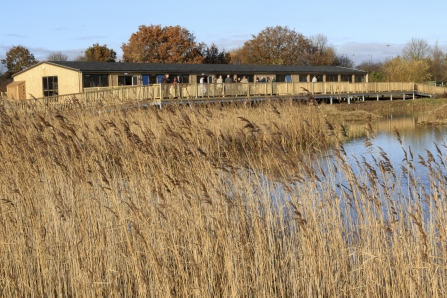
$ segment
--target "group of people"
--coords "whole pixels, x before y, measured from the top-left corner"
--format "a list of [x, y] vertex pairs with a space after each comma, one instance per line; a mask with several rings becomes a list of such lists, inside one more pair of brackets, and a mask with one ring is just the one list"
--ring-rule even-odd
[[161, 83], [163, 86], [164, 97], [170, 97], [168, 98], [175, 97], [181, 97], [181, 88], [180, 90], [181, 77], [179, 76], [174, 76], [173, 83], [172, 81], [173, 92], [170, 92], [171, 88], [169, 74], [167, 74], [162, 78]]
[[[213, 77], [213, 79], [212, 83], [215, 84], [215, 96], [219, 96], [223, 95], [222, 90], [223, 92], [223, 83], [228, 84], [234, 83], [230, 75], [228, 74], [224, 81], [221, 74], [218, 78], [215, 74]], [[207, 90], [205, 83], [205, 76], [202, 76], [199, 81], [200, 85], [201, 95], [203, 98], [206, 94]]]
[[[232, 85], [230, 84], [235, 83], [248, 84], [249, 82], [246, 76], [238, 77], [234, 80], [229, 73], [224, 80], [222, 75], [217, 76], [213, 76], [212, 83], [214, 84], [212, 90], [216, 92], [214, 92], [213, 96], [223, 96], [222, 90], [223, 91], [225, 87], [225, 93], [228, 94], [232, 91], [242, 92], [246, 95], [248, 92], [248, 85], [243, 85], [238, 87], [238, 85]], [[200, 91], [203, 98], [207, 93], [207, 87], [206, 83], [205, 76], [202, 76], [199, 81], [200, 85]], [[263, 77], [260, 79], [256, 77], [255, 83], [269, 82], [273, 83], [276, 82], [276, 78], [274, 76], [272, 79]]]
[[257, 77], [255, 82], [260, 82], [258, 83], [267, 82], [276, 82], [276, 80], [274, 77], [271, 81], [270, 78], [270, 77], [265, 78], [263, 77], [260, 79]]
[[[224, 81], [221, 74], [218, 78], [217, 76], [213, 76], [213, 80], [212, 83], [215, 84], [215, 92], [214, 96], [221, 96], [223, 95], [223, 91], [224, 83], [227, 84], [232, 84], [233, 80], [229, 74], [228, 74]], [[203, 75], [200, 80], [200, 85], [201, 95], [203, 98], [206, 94], [207, 90], [205, 83], [205, 78]], [[237, 83], [248, 84], [248, 79], [244, 75], [241, 80], [240, 76], [236, 81]], [[224, 90], [227, 92], [230, 90], [231, 86], [232, 85], [228, 85], [227, 89]], [[247, 90], [247, 87], [243, 87], [243, 90], [246, 94]]]
[[[248, 84], [249, 82], [246, 76], [239, 77], [234, 80], [229, 73], [224, 80], [221, 74], [217, 77], [216, 75], [213, 76], [212, 81], [213, 85], [211, 90], [213, 94], [210, 95], [215, 96], [222, 96], [225, 87], [225, 93], [231, 92], [232, 88], [237, 88], [237, 91], [247, 94], [248, 90], [248, 85], [238, 87], [230, 84], [235, 83]], [[180, 89], [179, 84], [181, 84], [180, 76], [174, 76], [172, 81], [172, 85], [170, 85], [171, 81], [167, 73], [162, 79], [162, 81], [164, 97], [180, 97]], [[200, 94], [202, 97], [206, 96], [208, 91], [207, 88], [207, 83], [206, 79], [204, 75], [202, 75], [199, 81], [200, 87], [199, 86]], [[260, 79], [256, 77], [255, 83], [272, 82], [276, 82], [276, 80], [273, 76], [273, 79], [263, 77]], [[229, 84], [228, 87], [224, 85]], [[174, 92], [169, 92], [172, 90]]]

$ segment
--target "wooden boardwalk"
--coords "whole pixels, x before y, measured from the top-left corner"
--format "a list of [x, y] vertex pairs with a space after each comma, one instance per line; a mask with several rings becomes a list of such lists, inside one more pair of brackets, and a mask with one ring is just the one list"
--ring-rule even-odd
[[420, 97], [432, 96], [436, 94], [447, 94], [447, 88], [403, 82], [367, 83], [331, 82], [303, 83], [292, 83], [265, 83], [231, 84], [223, 85], [221, 89], [217, 84], [179, 84], [175, 86], [171, 84], [160, 85], [138, 86], [107, 88], [108, 87], [91, 89], [87, 92], [17, 101], [11, 99], [2, 101], [10, 109], [19, 108], [35, 110], [55, 110], [67, 108], [105, 106], [123, 104], [138, 104], [151, 105], [180, 104], [224, 102], [253, 102], [277, 99], [308, 100], [310, 94], [318, 101], [329, 103], [345, 102], [350, 103], [356, 100], [376, 100], [387, 99], [392, 100], [396, 98], [409, 99]]

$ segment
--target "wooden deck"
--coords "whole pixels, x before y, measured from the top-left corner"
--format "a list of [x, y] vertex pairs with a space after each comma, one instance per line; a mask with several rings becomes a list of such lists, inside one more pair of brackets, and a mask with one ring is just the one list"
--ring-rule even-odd
[[289, 98], [297, 100], [306, 100], [311, 93], [318, 101], [324, 101], [328, 103], [341, 102], [349, 103], [354, 100], [389, 99], [398, 98], [413, 99], [417, 96], [431, 96], [435, 94], [447, 94], [447, 88], [404, 82], [364, 83], [334, 82], [300, 83], [273, 83], [223, 84], [221, 89], [217, 84], [180, 84], [176, 86], [170, 84], [164, 85], [160, 84], [145, 86], [136, 86], [107, 88], [97, 88], [80, 93], [16, 101], [12, 100], [2, 101], [10, 108], [17, 108], [45, 110], [81, 107], [88, 107], [113, 105], [129, 103], [143, 103], [147, 105], [160, 105], [176, 103], [184, 103], [227, 102], [234, 101], [255, 102], [270, 99]]

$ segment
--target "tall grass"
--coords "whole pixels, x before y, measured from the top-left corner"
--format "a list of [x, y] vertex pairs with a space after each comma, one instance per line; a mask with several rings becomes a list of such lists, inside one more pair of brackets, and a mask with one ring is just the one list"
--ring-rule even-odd
[[[335, 107], [303, 105], [286, 101], [263, 103], [257, 106], [171, 106], [162, 110], [69, 111], [52, 114], [29, 114], [1, 110], [0, 145], [0, 296], [150, 297], [444, 297], [446, 293], [446, 186], [444, 143], [437, 151], [417, 158], [403, 148], [407, 158], [403, 161], [405, 177], [398, 177], [385, 152], [380, 152], [372, 164], [360, 159], [354, 167], [348, 162], [342, 141], [349, 136], [340, 120], [331, 116]], [[430, 189], [423, 189], [413, 168], [416, 162], [424, 163], [430, 176]], [[328, 147], [334, 147], [336, 159], [327, 164], [312, 161]], [[374, 135], [371, 126], [366, 125], [365, 147], [373, 147]]]

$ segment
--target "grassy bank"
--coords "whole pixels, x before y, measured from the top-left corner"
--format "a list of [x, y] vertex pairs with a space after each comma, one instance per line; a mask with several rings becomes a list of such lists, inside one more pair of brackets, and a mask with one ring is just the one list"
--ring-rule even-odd
[[[344, 114], [356, 115], [347, 105], [302, 105], [286, 101], [268, 102], [252, 107], [234, 105], [197, 107], [171, 106], [163, 109], [133, 110], [109, 112], [70, 111], [52, 114], [26, 114], [1, 111], [0, 144], [1, 195], [0, 204], [0, 296], [43, 296], [110, 297], [133, 296], [158, 297], [336, 297], [352, 296], [381, 297], [440, 297], [446, 294], [446, 189], [444, 144], [440, 144], [440, 150], [418, 159], [408, 152], [404, 161], [406, 177], [397, 177], [385, 151], [375, 157], [375, 165], [358, 160], [359, 176], [347, 162], [342, 141], [351, 137], [344, 127]], [[330, 164], [311, 166], [312, 158], [330, 146], [336, 148], [337, 159]], [[430, 189], [423, 189], [413, 169], [414, 162], [423, 162], [430, 171]], [[361, 104], [361, 118], [370, 119], [381, 113]], [[365, 123], [365, 147], [370, 148], [374, 134], [370, 126]]]

